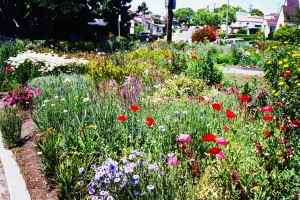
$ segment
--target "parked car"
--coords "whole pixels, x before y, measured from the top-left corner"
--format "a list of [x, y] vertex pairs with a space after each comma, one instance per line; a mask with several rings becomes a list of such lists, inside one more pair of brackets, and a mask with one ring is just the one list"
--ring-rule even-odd
[[241, 38], [229, 38], [225, 39], [225, 42], [228, 44], [243, 44], [247, 43], [247, 41]]
[[158, 32], [154, 34], [154, 38], [157, 39], [163, 39], [165, 36], [166, 35], [162, 32]]
[[142, 41], [150, 42], [154, 41], [154, 37], [152, 33], [146, 32], [141, 32], [139, 33], [138, 33], [137, 37], [139, 41], [144, 42]]

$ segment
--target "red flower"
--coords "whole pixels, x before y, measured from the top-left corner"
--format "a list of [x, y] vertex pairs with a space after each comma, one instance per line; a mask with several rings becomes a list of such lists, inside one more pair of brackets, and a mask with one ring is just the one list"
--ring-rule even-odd
[[217, 89], [218, 88], [220, 88], [224, 85], [220, 84], [216, 84]]
[[118, 116], [118, 120], [123, 122], [127, 120], [127, 117], [123, 115], [119, 115], [121, 116]]
[[193, 55], [192, 58], [193, 59], [197, 59], [197, 56]]
[[223, 151], [219, 148], [216, 148], [215, 147], [211, 148], [208, 152], [210, 154], [217, 154], [221, 151]]
[[263, 119], [265, 121], [271, 121], [275, 118], [272, 116], [264, 116]]
[[270, 106], [265, 106], [261, 108], [261, 111], [264, 113], [272, 112], [274, 109]]
[[235, 117], [236, 115], [234, 112], [229, 109], [228, 110], [227, 108], [226, 113], [227, 118], [231, 119]]
[[252, 120], [255, 120], [255, 116], [252, 116], [248, 119]]
[[247, 94], [244, 94], [240, 96], [239, 99], [241, 102], [246, 102], [250, 100], [251, 98], [251, 96]]
[[270, 137], [271, 136], [271, 132], [267, 131], [265, 131], [262, 133], [268, 137]]
[[295, 119], [296, 120], [292, 120], [291, 123], [291, 125], [295, 127], [299, 127], [300, 125], [300, 121]]
[[204, 142], [214, 142], [216, 140], [216, 136], [213, 134], [207, 134], [203, 136], [202, 139]]
[[146, 121], [147, 126], [152, 126], [153, 125], [155, 121], [154, 122], [154, 118], [150, 117], [148, 117], [146, 118], [147, 122]]
[[206, 99], [205, 98], [201, 96], [201, 98], [200, 96], [198, 102], [202, 102]]
[[285, 72], [284, 73], [285, 78], [286, 77], [291, 76], [292, 72], [291, 71], [287, 71]]
[[200, 61], [202, 61], [204, 59], [200, 57], [199, 60]]
[[222, 105], [217, 103], [213, 103], [215, 104], [212, 104], [213, 109], [219, 111], [222, 109]]
[[5, 74], [8, 75], [13, 71], [11, 64], [10, 66], [9, 64], [6, 68]]
[[139, 110], [139, 106], [135, 105], [133, 105], [130, 107], [133, 112], [135, 112]]

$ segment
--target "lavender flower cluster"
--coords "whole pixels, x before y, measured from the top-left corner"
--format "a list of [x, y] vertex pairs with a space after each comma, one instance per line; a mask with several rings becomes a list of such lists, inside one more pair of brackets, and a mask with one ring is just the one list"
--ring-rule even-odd
[[[143, 190], [139, 191], [138, 188], [142, 188], [142, 186], [138, 185], [142, 179], [142, 178], [146, 178], [154, 174], [158, 174], [159, 177], [161, 177], [163, 173], [152, 173], [160, 169], [160, 163], [149, 164], [145, 161], [146, 159], [146, 154], [135, 150], [134, 149], [128, 157], [123, 157], [119, 162], [115, 161], [110, 158], [106, 159], [102, 165], [98, 167], [91, 165], [91, 170], [95, 171], [94, 177], [87, 186], [88, 188], [88, 194], [93, 195], [92, 200], [107, 199], [112, 200], [116, 194], [111, 194], [123, 190], [130, 191], [133, 195], [138, 196], [143, 196], [146, 190]], [[156, 188], [152, 185], [147, 185], [147, 190], [151, 191]], [[85, 174], [85, 170], [81, 167], [78, 172], [83, 175]], [[79, 184], [84, 185], [83, 181], [80, 181]]]

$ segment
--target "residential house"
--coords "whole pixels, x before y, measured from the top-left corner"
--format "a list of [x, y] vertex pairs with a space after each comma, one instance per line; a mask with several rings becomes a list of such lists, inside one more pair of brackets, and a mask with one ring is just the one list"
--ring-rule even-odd
[[266, 36], [267, 38], [270, 33], [275, 31], [276, 29], [277, 22], [278, 20], [279, 14], [275, 13], [271, 13], [267, 15], [265, 15], [264, 20], [262, 26], [262, 30], [265, 34], [265, 38]]
[[236, 14], [236, 18], [237, 18], [236, 22], [229, 25], [229, 33], [237, 33], [239, 29], [240, 30], [243, 29], [247, 31], [247, 34], [254, 34], [260, 30], [261, 30], [262, 25], [264, 20], [264, 17], [262, 16], [251, 16], [251, 14], [246, 12], [237, 12]]
[[154, 21], [154, 16], [153, 16], [149, 14], [143, 14], [136, 16], [132, 19], [135, 21], [135, 24], [141, 24], [144, 28], [146, 32], [150, 32], [154, 34], [156, 33], [160, 33], [164, 31], [165, 25], [163, 24], [155, 24]]
[[281, 26], [285, 24], [286, 23], [293, 24], [291, 25], [296, 25], [296, 21], [294, 15], [296, 12], [296, 7], [300, 7], [299, 0], [286, 0], [284, 4], [285, 5], [282, 5], [279, 15], [278, 21], [276, 25], [276, 30]]

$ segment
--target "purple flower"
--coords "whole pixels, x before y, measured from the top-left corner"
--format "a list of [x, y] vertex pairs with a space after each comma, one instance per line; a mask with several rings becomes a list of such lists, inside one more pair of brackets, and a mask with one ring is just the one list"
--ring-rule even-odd
[[92, 188], [90, 188], [89, 193], [90, 195], [95, 194], [95, 190]]
[[154, 186], [152, 185], [148, 185], [147, 188], [149, 190], [153, 190], [154, 188]]
[[79, 172], [82, 176], [83, 174], [84, 176], [85, 172], [84, 168], [79, 168]]
[[135, 190], [134, 189], [133, 193], [136, 197], [137, 196], [140, 194], [139, 191]]

